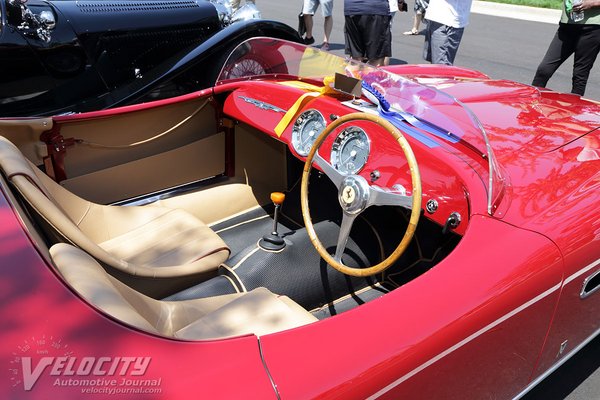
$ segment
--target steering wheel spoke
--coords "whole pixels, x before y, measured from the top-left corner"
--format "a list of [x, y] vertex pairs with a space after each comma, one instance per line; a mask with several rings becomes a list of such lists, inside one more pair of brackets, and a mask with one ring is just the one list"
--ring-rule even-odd
[[335, 185], [336, 187], [340, 186], [345, 176], [338, 171], [328, 162], [323, 158], [320, 155], [317, 150], [315, 153], [313, 162], [316, 164]]
[[408, 209], [412, 209], [413, 200], [413, 196], [407, 196], [406, 194], [394, 191], [389, 191], [384, 189], [377, 186], [371, 186], [370, 191], [368, 206], [376, 205], [377, 206], [399, 206]]
[[341, 224], [335, 254], [333, 259], [341, 263], [341, 258], [345, 250], [350, 233], [352, 227], [355, 219], [357, 215], [352, 215], [344, 213]]

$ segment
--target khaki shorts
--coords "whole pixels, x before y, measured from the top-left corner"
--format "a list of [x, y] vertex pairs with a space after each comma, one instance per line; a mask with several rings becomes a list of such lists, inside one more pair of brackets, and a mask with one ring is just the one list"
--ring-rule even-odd
[[323, 17], [327, 17], [332, 16], [333, 4], [333, 0], [304, 0], [304, 4], [303, 8], [302, 13], [308, 15], [314, 15], [320, 4]]

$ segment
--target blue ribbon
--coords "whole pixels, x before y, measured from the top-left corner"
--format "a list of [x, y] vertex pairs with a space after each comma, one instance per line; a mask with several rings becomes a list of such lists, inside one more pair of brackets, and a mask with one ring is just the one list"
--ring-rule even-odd
[[414, 128], [422, 130], [442, 139], [446, 140], [452, 143], [456, 143], [460, 141], [460, 137], [429, 122], [420, 119], [411, 114], [404, 112], [391, 110], [390, 104], [381, 93], [368, 83], [362, 81], [362, 85], [363, 93], [369, 100], [378, 105], [379, 114], [403, 132], [418, 140], [431, 148], [436, 147], [439, 145], [436, 141]]

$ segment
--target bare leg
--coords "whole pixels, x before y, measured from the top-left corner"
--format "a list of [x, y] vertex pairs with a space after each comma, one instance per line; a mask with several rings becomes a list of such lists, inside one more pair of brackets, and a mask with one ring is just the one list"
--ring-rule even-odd
[[372, 59], [368, 60], [368, 63], [374, 66], [378, 67], [384, 65], [388, 65], [384, 63], [385, 61], [385, 57], [381, 57], [381, 58]]
[[304, 19], [306, 27], [306, 38], [308, 39], [312, 38], [313, 22], [313, 15], [308, 14], [304, 14]]
[[419, 31], [419, 26], [422, 19], [422, 14], [415, 13], [413, 20], [413, 26], [411, 30], [403, 33], [405, 35], [417, 35]]
[[323, 42], [325, 43], [329, 43], [329, 39], [332, 31], [333, 21], [332, 16], [326, 16], [324, 20], [324, 38]]
[[419, 29], [420, 25], [423, 20], [424, 16], [425, 15], [421, 13], [417, 13], [416, 15], [415, 13], [414, 21], [413, 30], [417, 32], [419, 31]]

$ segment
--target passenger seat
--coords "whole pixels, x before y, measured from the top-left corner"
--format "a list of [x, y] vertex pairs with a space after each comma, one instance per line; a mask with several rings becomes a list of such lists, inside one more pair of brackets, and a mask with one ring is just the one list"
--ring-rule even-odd
[[56, 183], [27, 160], [15, 145], [5, 138], [0, 136], [0, 169], [35, 213], [39, 215], [55, 236], [82, 249], [102, 263], [132, 277], [155, 278], [183, 278], [183, 286], [198, 282], [216, 275], [217, 268], [229, 257], [230, 250], [223, 240], [202, 221], [183, 210], [151, 205], [143, 206], [109, 206], [92, 203], [77, 196]]
[[95, 260], [81, 250], [63, 243], [52, 246], [50, 252], [53, 261], [65, 281], [74, 288], [77, 293], [95, 307], [114, 318], [134, 327], [153, 333], [169, 337], [192, 340], [219, 339], [241, 335], [252, 334], [259, 336], [312, 323], [318, 319], [286, 296], [277, 296], [265, 288], [258, 288], [246, 293], [231, 294], [199, 299], [179, 301], [164, 301], [153, 299], [138, 292], [109, 275], [104, 270]]

